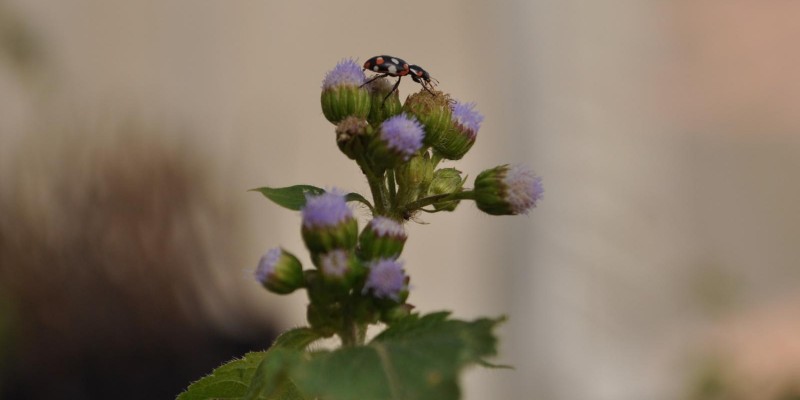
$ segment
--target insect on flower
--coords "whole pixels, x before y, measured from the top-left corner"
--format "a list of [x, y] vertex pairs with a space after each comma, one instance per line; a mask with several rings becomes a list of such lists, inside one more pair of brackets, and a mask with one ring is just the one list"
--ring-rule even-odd
[[371, 57], [364, 64], [363, 69], [379, 73], [360, 86], [368, 84], [377, 79], [388, 76], [398, 77], [397, 81], [390, 92], [384, 98], [384, 102], [398, 87], [403, 76], [410, 75], [414, 81], [421, 84], [423, 88], [431, 94], [436, 96], [430, 89], [439, 82], [432, 78], [429, 73], [417, 65], [410, 65], [405, 61], [399, 58], [386, 55]]

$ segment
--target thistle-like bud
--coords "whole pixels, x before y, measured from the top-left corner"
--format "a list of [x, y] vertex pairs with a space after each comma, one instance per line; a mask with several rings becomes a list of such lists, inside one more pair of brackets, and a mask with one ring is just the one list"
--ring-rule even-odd
[[373, 80], [366, 86], [371, 94], [371, 108], [367, 119], [369, 123], [376, 126], [380, 125], [383, 121], [402, 112], [402, 105], [399, 99], [399, 94], [396, 89], [391, 95], [388, 94], [392, 91], [394, 84], [384, 77]]
[[353, 59], [344, 59], [335, 66], [332, 70], [327, 73], [322, 85], [321, 103], [323, 113], [330, 122], [337, 124], [345, 118], [351, 116], [366, 118], [370, 110], [370, 92], [365, 88], [361, 87], [366, 77], [361, 67]]
[[374, 137], [369, 146], [368, 152], [372, 161], [378, 166], [384, 168], [392, 168], [408, 160], [422, 148], [423, 139], [425, 134], [421, 125], [417, 120], [404, 114], [400, 114], [384, 121], [381, 125], [380, 132]]
[[[456, 193], [462, 191], [465, 178], [462, 179], [461, 172], [454, 168], [443, 168], [434, 172], [432, 180], [428, 190], [428, 196]], [[449, 201], [434, 203], [433, 205], [436, 210], [443, 211], [454, 211], [459, 203], [459, 200], [449, 200]]]
[[364, 152], [364, 142], [362, 139], [370, 133], [370, 127], [366, 120], [362, 118], [354, 116], [350, 116], [341, 121], [336, 128], [336, 141], [339, 148], [348, 158], [355, 159], [360, 154]]
[[302, 226], [301, 231], [303, 239], [313, 258], [317, 255], [336, 249], [353, 249], [357, 243], [358, 231], [357, 223], [350, 209], [346, 203], [344, 196], [334, 191], [324, 193], [318, 196], [308, 196], [306, 203], [302, 210]]
[[280, 248], [272, 248], [262, 256], [255, 272], [256, 279], [266, 288], [272, 292], [279, 294], [288, 294], [299, 288], [304, 287], [304, 280], [302, 266], [299, 260], [292, 254]]
[[431, 146], [438, 142], [442, 134], [452, 126], [451, 118], [452, 112], [449, 103], [450, 99], [449, 96], [439, 91], [435, 91], [435, 96], [423, 90], [408, 97], [403, 107], [404, 111], [408, 114], [417, 118], [425, 128], [425, 132], [424, 145]]
[[483, 116], [475, 110], [475, 103], [465, 103], [455, 102], [452, 106], [451, 125], [440, 137], [432, 146], [437, 152], [446, 158], [452, 160], [459, 160], [469, 151], [475, 142], [481, 124], [483, 120]]
[[433, 177], [434, 171], [434, 164], [430, 158], [429, 154], [425, 152], [426, 153], [414, 155], [408, 162], [397, 167], [395, 171], [395, 177], [400, 189], [397, 194], [397, 204], [406, 204], [415, 200], [426, 193]]
[[358, 261], [350, 251], [337, 249], [320, 255], [318, 264], [322, 277], [326, 282], [335, 284], [349, 289], [355, 279], [359, 276], [362, 269]]
[[369, 264], [367, 278], [361, 293], [364, 294], [371, 293], [374, 298], [381, 299], [389, 299], [395, 302], [404, 302], [408, 296], [408, 283], [409, 279], [402, 267], [402, 262], [391, 259], [380, 259]]
[[542, 179], [526, 166], [516, 164], [514, 165], [502, 165], [482, 172], [475, 178], [475, 200], [478, 208], [489, 214], [496, 215], [506, 215], [527, 214], [531, 208], [534, 208], [543, 195]]
[[396, 259], [401, 253], [407, 238], [406, 233], [401, 223], [386, 217], [378, 216], [369, 222], [362, 232], [359, 239], [359, 254], [362, 259], [367, 260], [373, 260], [382, 258], [387, 259]]

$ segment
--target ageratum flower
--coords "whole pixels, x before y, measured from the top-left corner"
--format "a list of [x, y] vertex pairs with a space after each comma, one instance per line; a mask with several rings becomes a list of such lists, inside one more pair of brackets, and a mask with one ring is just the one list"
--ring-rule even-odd
[[396, 301], [403, 301], [407, 295], [408, 289], [407, 284], [409, 280], [402, 267], [402, 262], [390, 259], [380, 259], [369, 264], [367, 279], [361, 294], [366, 294], [370, 291], [375, 298], [390, 299]]
[[440, 137], [451, 125], [452, 111], [449, 104], [450, 98], [447, 94], [437, 91], [435, 96], [423, 90], [408, 97], [403, 106], [403, 110], [408, 114], [413, 116], [421, 122], [425, 129], [424, 145], [430, 146], [439, 141]]
[[425, 133], [421, 124], [414, 118], [401, 114], [385, 120], [381, 125], [380, 132], [370, 146], [370, 156], [377, 165], [387, 168], [392, 168], [408, 160], [422, 148]]
[[306, 245], [313, 256], [336, 249], [353, 249], [356, 245], [358, 233], [357, 223], [350, 208], [347, 204], [343, 195], [334, 190], [317, 196], [307, 196], [305, 205], [301, 210], [303, 222], [301, 232]]
[[514, 165], [502, 165], [482, 172], [475, 178], [475, 200], [478, 208], [489, 214], [496, 215], [507, 215], [526, 214], [533, 208], [542, 197], [543, 191], [542, 180], [527, 166], [516, 164]]
[[274, 293], [283, 294], [288, 294], [303, 286], [304, 278], [301, 263], [294, 255], [278, 247], [269, 250], [262, 256], [255, 272], [256, 279], [266, 288]]
[[325, 77], [322, 84], [322, 90], [321, 101], [323, 113], [330, 122], [336, 124], [349, 116], [356, 116], [362, 118], [366, 118], [370, 111], [370, 92], [365, 88], [361, 87], [365, 81], [366, 77], [361, 67], [354, 59], [344, 59], [337, 64]]
[[476, 103], [466, 103], [456, 102], [452, 105], [451, 126], [441, 136], [439, 140], [433, 144], [434, 149], [440, 154], [448, 159], [455, 160], [461, 159], [471, 148], [475, 142], [479, 129], [484, 117], [479, 112], [475, 110]]
[[345, 250], [337, 249], [324, 254], [320, 255], [319, 260], [319, 269], [323, 277], [326, 281], [350, 283], [357, 270], [356, 266], [356, 262], [351, 252]]
[[378, 216], [369, 222], [362, 232], [359, 239], [359, 253], [362, 259], [367, 260], [373, 260], [382, 258], [389, 259], [395, 259], [401, 254], [407, 235], [402, 225], [398, 222], [392, 219], [382, 216]]

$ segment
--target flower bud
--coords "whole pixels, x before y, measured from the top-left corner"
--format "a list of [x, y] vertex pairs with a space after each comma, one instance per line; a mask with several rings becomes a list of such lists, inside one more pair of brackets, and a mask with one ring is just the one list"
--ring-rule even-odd
[[415, 117], [420, 121], [425, 128], [425, 132], [424, 145], [431, 146], [438, 141], [440, 137], [452, 125], [451, 118], [452, 113], [449, 103], [450, 99], [449, 96], [439, 91], [435, 91], [436, 97], [425, 91], [421, 91], [408, 97], [403, 107], [403, 109], [406, 113]]
[[425, 134], [420, 124], [413, 117], [409, 117], [404, 114], [400, 114], [384, 121], [381, 125], [380, 131], [374, 139], [370, 143], [368, 152], [375, 165], [384, 168], [392, 168], [402, 163], [407, 161], [422, 148], [422, 142]]
[[[461, 172], [454, 168], [443, 168], [434, 172], [432, 180], [428, 190], [428, 196], [456, 193], [462, 191], [465, 180], [461, 176]], [[450, 200], [444, 202], [434, 203], [433, 205], [436, 210], [443, 211], [454, 211], [460, 200]]]
[[353, 249], [357, 243], [358, 231], [357, 223], [350, 209], [347, 205], [344, 196], [335, 192], [325, 192], [318, 196], [307, 196], [306, 204], [301, 211], [303, 220], [301, 231], [303, 239], [313, 258], [316, 255], [336, 249]]
[[362, 232], [359, 239], [359, 253], [361, 258], [365, 260], [373, 260], [381, 258], [390, 259], [396, 259], [401, 253], [407, 238], [406, 233], [401, 223], [386, 217], [378, 216], [369, 222]]
[[516, 164], [514, 165], [502, 165], [482, 172], [476, 177], [474, 190], [476, 203], [479, 209], [489, 214], [496, 215], [506, 215], [527, 214], [531, 208], [535, 207], [537, 202], [542, 197], [543, 191], [541, 178], [537, 176], [526, 166]]
[[399, 186], [399, 190], [397, 194], [397, 204], [406, 204], [418, 199], [422, 194], [426, 193], [433, 177], [434, 164], [427, 153], [414, 155], [408, 162], [397, 167], [395, 171], [395, 178]]
[[348, 158], [355, 159], [360, 154], [364, 152], [364, 142], [362, 139], [370, 133], [370, 127], [366, 120], [362, 118], [354, 116], [350, 116], [341, 121], [336, 128], [336, 141], [339, 148]]
[[402, 267], [402, 262], [390, 259], [380, 259], [369, 264], [367, 278], [362, 290], [362, 294], [372, 293], [372, 296], [378, 299], [389, 299], [395, 302], [404, 302], [408, 295], [408, 277]]
[[279, 294], [288, 294], [299, 288], [304, 287], [304, 280], [302, 268], [300, 261], [292, 254], [280, 248], [272, 248], [261, 257], [255, 273], [255, 277], [264, 287], [273, 292]]
[[452, 160], [459, 160], [470, 150], [476, 139], [478, 131], [483, 120], [483, 116], [475, 110], [475, 103], [463, 103], [455, 102], [452, 107], [451, 124], [449, 128], [443, 132], [438, 140], [432, 144], [434, 149], [445, 158]]
[[360, 66], [353, 59], [345, 59], [338, 63], [332, 70], [327, 73], [322, 85], [321, 102], [323, 113], [330, 122], [337, 124], [348, 116], [354, 116], [366, 118], [370, 110], [370, 92], [361, 86], [367, 78]]
[[402, 111], [402, 105], [399, 99], [399, 94], [396, 89], [391, 95], [388, 94], [392, 91], [394, 84], [384, 77], [373, 80], [366, 86], [370, 93], [371, 97], [371, 108], [367, 119], [371, 125], [377, 126], [390, 117], [400, 114]]
[[341, 287], [349, 289], [353, 282], [359, 275], [361, 271], [361, 267], [357, 260], [351, 252], [345, 250], [338, 249], [322, 254], [318, 258], [318, 266], [323, 279], [326, 283], [333, 283]]

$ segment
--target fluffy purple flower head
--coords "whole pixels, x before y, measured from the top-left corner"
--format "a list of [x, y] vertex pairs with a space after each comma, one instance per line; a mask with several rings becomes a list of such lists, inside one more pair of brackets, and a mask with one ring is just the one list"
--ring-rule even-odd
[[282, 252], [281, 248], [277, 247], [269, 250], [262, 256], [256, 269], [255, 274], [256, 280], [262, 284], [265, 284], [270, 275], [274, 274], [277, 263], [280, 259]]
[[339, 278], [344, 276], [347, 272], [349, 268], [349, 260], [348, 253], [343, 250], [334, 250], [321, 256], [320, 261], [320, 266], [321, 270], [325, 275]]
[[407, 289], [406, 284], [407, 278], [402, 267], [402, 262], [390, 259], [381, 259], [374, 262], [369, 265], [369, 273], [362, 292], [365, 295], [370, 289], [376, 298], [389, 298], [399, 302], [401, 292]]
[[353, 59], [343, 59], [330, 71], [326, 75], [323, 81], [322, 89], [325, 90], [340, 86], [359, 86], [363, 84], [366, 78], [361, 66]]
[[369, 222], [369, 226], [374, 233], [379, 237], [384, 237], [388, 236], [405, 238], [406, 236], [405, 230], [401, 224], [394, 220], [383, 216], [377, 216]]
[[306, 204], [301, 211], [303, 222], [303, 226], [307, 228], [320, 227], [332, 227], [342, 222], [353, 218], [352, 210], [347, 205], [344, 195], [335, 190], [330, 192], [326, 192], [318, 196], [306, 196]]
[[475, 110], [476, 102], [466, 103], [457, 102], [452, 105], [452, 116], [451, 118], [454, 123], [473, 140], [476, 138], [477, 133], [484, 118], [479, 112]]
[[542, 198], [544, 192], [541, 177], [537, 176], [529, 167], [521, 164], [515, 164], [508, 167], [505, 175], [502, 180], [506, 187], [505, 194], [505, 199], [515, 214], [527, 214], [529, 210], [535, 207], [537, 202]]
[[382, 124], [380, 136], [390, 149], [400, 154], [405, 162], [414, 154], [422, 148], [424, 135], [425, 134], [422, 126], [415, 118], [406, 116], [405, 114], [400, 114], [385, 120]]

